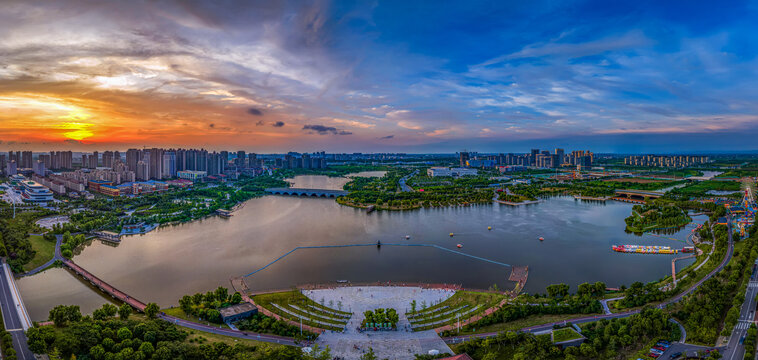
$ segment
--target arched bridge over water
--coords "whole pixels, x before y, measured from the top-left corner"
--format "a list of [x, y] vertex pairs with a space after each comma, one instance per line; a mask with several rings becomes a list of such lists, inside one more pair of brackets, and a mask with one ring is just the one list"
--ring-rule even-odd
[[342, 190], [316, 189], [295, 188], [269, 188], [264, 191], [274, 195], [284, 195], [303, 196], [312, 197], [335, 198], [341, 196], [347, 195], [349, 192]]

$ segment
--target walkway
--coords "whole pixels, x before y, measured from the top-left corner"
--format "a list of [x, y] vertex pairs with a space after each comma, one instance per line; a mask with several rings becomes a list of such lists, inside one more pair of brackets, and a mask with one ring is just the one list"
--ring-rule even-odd
[[[379, 359], [415, 359], [415, 354], [426, 354], [430, 350], [437, 350], [441, 353], [452, 352], [441, 338], [432, 330], [414, 332], [405, 314], [410, 308], [410, 303], [415, 300], [417, 304], [424, 303], [430, 305], [443, 301], [454, 294], [455, 290], [443, 289], [424, 289], [417, 287], [398, 287], [366, 286], [364, 287], [339, 287], [331, 289], [309, 290], [302, 291], [305, 295], [317, 302], [334, 303], [341, 302], [344, 308], [353, 313], [344, 331], [340, 332], [327, 331], [321, 334], [316, 342], [321, 346], [329, 345], [333, 356], [348, 359], [357, 359], [371, 346]], [[363, 311], [376, 309], [377, 308], [393, 308], [397, 311], [399, 318], [396, 331], [371, 331], [361, 332], [357, 330], [364, 319]]]
[[297, 188], [269, 188], [264, 191], [274, 195], [292, 195], [299, 196], [322, 197], [328, 197], [335, 198], [340, 196], [344, 196], [348, 194], [348, 192], [343, 190], [317, 189]]
[[98, 288], [102, 291], [144, 313], [144, 311], [146, 304], [132, 297], [110, 285], [76, 264], [70, 260], [64, 260], [63, 264]]

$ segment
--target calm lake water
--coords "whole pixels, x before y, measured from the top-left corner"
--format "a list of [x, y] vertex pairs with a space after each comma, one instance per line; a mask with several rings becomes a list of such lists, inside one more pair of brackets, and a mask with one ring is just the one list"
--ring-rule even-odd
[[[526, 291], [543, 292], [546, 285], [563, 282], [574, 286], [582, 282], [602, 281], [611, 286], [658, 279], [670, 272], [671, 255], [640, 255], [611, 252], [612, 244], [667, 245], [680, 248], [693, 225], [674, 234], [638, 236], [624, 233], [624, 218], [630, 214], [631, 205], [615, 202], [602, 203], [577, 201], [569, 197], [552, 198], [536, 205], [513, 207], [498, 204], [399, 212], [376, 212], [368, 214], [363, 210], [340, 206], [333, 199], [267, 196], [249, 201], [229, 219], [214, 217], [175, 226], [161, 228], [147, 234], [125, 237], [117, 248], [95, 241], [74, 258], [77, 263], [116, 287], [145, 302], [152, 301], [162, 306], [176, 305], [181, 295], [207, 291], [219, 286], [230, 287], [229, 277], [244, 275], [264, 266], [297, 246], [382, 243], [432, 244], [508, 264], [528, 265], [530, 269]], [[455, 283], [474, 288], [486, 288], [493, 284], [509, 289], [514, 285], [507, 280], [511, 268], [480, 261], [434, 248], [390, 246], [299, 250], [246, 280], [252, 289], [284, 289], [297, 284], [334, 282], [342, 279], [357, 283], [378, 281]], [[20, 279], [18, 285], [33, 320], [46, 320], [49, 309], [58, 304], [79, 304], [87, 314], [107, 301], [64, 269], [54, 269], [32, 277]], [[294, 179], [294, 186], [339, 189], [347, 179], [306, 176]], [[678, 261], [678, 266], [686, 266], [695, 260]]]

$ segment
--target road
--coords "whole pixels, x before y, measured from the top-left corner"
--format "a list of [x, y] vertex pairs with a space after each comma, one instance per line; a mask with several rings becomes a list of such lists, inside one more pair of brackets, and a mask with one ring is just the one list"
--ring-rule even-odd
[[728, 342], [727, 349], [724, 355], [724, 360], [743, 359], [745, 351], [744, 345], [740, 343], [740, 339], [747, 334], [747, 329], [754, 323], [756, 304], [755, 298], [758, 293], [758, 281], [756, 278], [756, 272], [754, 267], [746, 292], [745, 298], [740, 311], [739, 321], [733, 330]]
[[418, 173], [419, 170], [415, 170], [415, 171], [408, 175], [400, 179], [398, 183], [401, 189], [401, 191], [406, 192], [410, 192], [414, 191], [414, 189], [407, 185], [406, 182], [408, 179], [414, 176]]
[[183, 327], [205, 332], [239, 338], [261, 341], [286, 345], [301, 345], [303, 344], [298, 344], [291, 338], [265, 334], [249, 333], [243, 331], [239, 331], [202, 324], [181, 319], [160, 313], [159, 318], [177, 325]]
[[13, 298], [15, 294], [19, 296], [14, 286], [12, 286], [8, 280], [8, 276], [12, 277], [14, 275], [5, 273], [10, 270], [4, 263], [0, 270], [0, 306], [2, 312], [5, 328], [11, 334], [13, 346], [17, 354], [17, 358], [21, 360], [30, 360], [34, 359], [34, 355], [29, 348], [27, 343], [27, 339], [24, 332], [22, 320]]
[[[657, 305], [656, 308], [662, 309], [669, 305], [677, 302], [687, 295], [694, 291], [707, 280], [720, 271], [730, 261], [733, 254], [733, 246], [731, 225], [730, 224], [728, 230], [729, 234], [727, 254], [719, 265], [712, 271], [689, 288], [681, 293]], [[570, 322], [577, 324], [592, 322], [604, 319], [610, 319], [627, 317], [639, 313], [640, 309], [618, 313], [588, 316], [570, 320]], [[498, 332], [483, 333], [468, 335], [443, 338], [446, 343], [458, 343], [477, 338], [484, 338], [497, 336]], [[528, 327], [520, 329], [520, 331], [532, 333], [544, 331], [552, 329], [554, 325], [561, 325], [566, 323], [566, 321], [555, 322]], [[727, 223], [731, 224], [729, 219]], [[714, 243], [715, 241], [715, 233], [714, 235]]]

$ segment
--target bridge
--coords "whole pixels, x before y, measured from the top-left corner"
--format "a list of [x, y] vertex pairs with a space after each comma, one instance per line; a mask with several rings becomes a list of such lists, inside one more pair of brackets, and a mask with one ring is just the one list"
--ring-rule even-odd
[[614, 200], [630, 202], [644, 202], [648, 198], [659, 198], [665, 195], [664, 193], [651, 191], [637, 190], [615, 190], [616, 197], [613, 198]]
[[125, 293], [117, 289], [81, 267], [70, 260], [66, 260], [62, 263], [67, 267], [99, 289], [110, 296], [127, 304], [138, 310], [143, 312], [146, 307], [146, 304], [129, 296]]
[[264, 191], [274, 195], [284, 195], [303, 196], [312, 197], [335, 198], [340, 196], [344, 196], [348, 194], [348, 192], [343, 190], [316, 189], [296, 188], [269, 188]]

